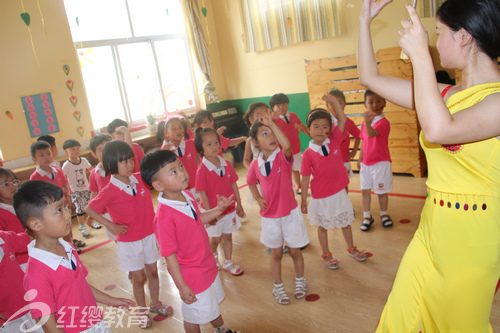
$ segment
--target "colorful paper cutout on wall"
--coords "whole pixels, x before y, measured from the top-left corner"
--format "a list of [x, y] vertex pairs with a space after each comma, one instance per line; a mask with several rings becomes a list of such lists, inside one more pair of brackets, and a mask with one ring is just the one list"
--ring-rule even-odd
[[30, 23], [30, 17], [29, 13], [23, 12], [25, 13], [21, 13], [20, 15], [25, 24], [29, 27]]
[[63, 69], [66, 75], [68, 75], [70, 70], [70, 67], [66, 64], [62, 66]]
[[73, 88], [73, 81], [71, 80], [67, 80], [66, 83], [66, 85], [71, 92]]
[[12, 120], [13, 120], [13, 116], [11, 112], [7, 110], [8, 111], [5, 111], [6, 116], [10, 118]]
[[74, 118], [78, 120], [79, 121], [80, 121], [81, 115], [80, 111], [74, 111], [73, 114]]
[[70, 102], [76, 107], [77, 101], [77, 97], [75, 96], [71, 96], [70, 98]]
[[77, 130], [81, 137], [82, 136], [83, 138], [84, 130], [83, 126], [79, 126], [78, 125]]
[[59, 132], [59, 127], [52, 100], [51, 93], [44, 93], [20, 97], [31, 137], [37, 137], [41, 135], [50, 134]]

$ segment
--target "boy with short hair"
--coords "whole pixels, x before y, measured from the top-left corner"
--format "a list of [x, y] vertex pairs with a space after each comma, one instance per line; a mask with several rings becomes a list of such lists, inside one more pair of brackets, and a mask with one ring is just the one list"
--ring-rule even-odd
[[55, 139], [53, 136], [49, 135], [40, 135], [42, 136], [38, 137], [37, 141], [45, 141], [49, 143], [51, 147], [51, 149], [53, 160], [52, 165], [60, 168], [61, 167], [61, 163], [54, 158], [56, 158], [58, 154], [58, 150]]
[[232, 333], [233, 331], [225, 327], [218, 304], [223, 300], [225, 295], [223, 291], [214, 257], [211, 250], [208, 236], [204, 224], [209, 223], [222, 214], [233, 202], [233, 196], [226, 198], [222, 196], [218, 198], [217, 207], [201, 213], [191, 192], [185, 191], [189, 182], [189, 176], [174, 152], [167, 150], [158, 150], [146, 155], [141, 165], [141, 175], [146, 184], [153, 187], [160, 192], [158, 199], [159, 203], [154, 221], [154, 230], [160, 246], [161, 255], [165, 257], [168, 269], [178, 289], [182, 300], [182, 312], [184, 320], [184, 327], [186, 332], [200, 332], [200, 324], [210, 322], [215, 329], [215, 333]]
[[292, 172], [292, 179], [296, 186], [295, 190], [297, 194], [301, 194], [301, 185], [300, 174], [302, 157], [301, 156], [301, 144], [299, 136], [299, 131], [301, 131], [307, 135], [309, 135], [308, 131], [296, 114], [288, 111], [289, 107], [289, 100], [288, 96], [282, 93], [279, 93], [272, 96], [269, 103], [273, 113], [273, 118], [283, 132], [288, 138], [291, 144], [293, 157]]
[[[63, 144], [63, 148], [69, 159], [64, 163], [62, 168], [68, 180], [72, 192], [71, 199], [75, 206], [77, 218], [79, 225], [79, 230], [83, 237], [89, 237], [90, 234], [85, 225], [85, 210], [90, 200], [90, 192], [88, 189], [88, 183], [86, 173], [87, 169], [91, 168], [91, 165], [85, 157], [80, 157], [80, 151], [81, 145], [76, 139], [68, 139]], [[95, 222], [90, 226], [95, 229], [100, 229], [101, 225]]]
[[[71, 192], [68, 181], [63, 170], [52, 165], [53, 160], [52, 157], [52, 150], [48, 142], [41, 140], [33, 143], [30, 147], [30, 151], [32, 156], [32, 160], [38, 164], [35, 170], [30, 177], [30, 180], [41, 180], [48, 181], [55, 184], [60, 187], [63, 192], [65, 201], [68, 207], [71, 203]], [[76, 247], [85, 247], [85, 242], [73, 238], [71, 229], [66, 239], [66, 240], [73, 243]]]
[[[71, 229], [71, 216], [66, 206], [62, 190], [54, 184], [46, 181], [33, 180], [23, 183], [16, 192], [13, 198], [14, 208], [19, 219], [23, 225], [33, 233], [35, 240], [28, 245], [29, 260], [24, 280], [24, 290], [29, 291], [34, 291], [30, 300], [32, 318], [40, 318], [39, 322], [46, 332], [90, 332], [110, 332], [103, 320], [102, 312], [98, 310], [96, 301], [111, 306], [135, 307], [133, 300], [113, 297], [102, 292], [89, 285], [85, 278], [88, 272], [77, 255], [74, 247], [60, 238], [67, 236]], [[40, 308], [40, 304], [47, 305]]]
[[[91, 193], [90, 199], [95, 198], [102, 189], [110, 182], [111, 174], [106, 173], [102, 165], [102, 156], [104, 148], [107, 142], [111, 141], [112, 139], [109, 135], [103, 134], [98, 134], [91, 138], [89, 143], [89, 147], [92, 152], [92, 156], [99, 161], [95, 168], [90, 172], [89, 179], [89, 184], [88, 188]], [[110, 232], [104, 227], [108, 239], [116, 241], [116, 236]], [[92, 220], [89, 215], [87, 224], [99, 223]], [[110, 214], [106, 212], [103, 216], [108, 219], [111, 220]]]
[[360, 171], [360, 185], [362, 193], [362, 200], [364, 215], [363, 221], [360, 227], [362, 231], [369, 231], [374, 221], [370, 212], [371, 196], [370, 192], [373, 187], [374, 193], [378, 195], [382, 225], [387, 228], [392, 227], [393, 222], [387, 212], [388, 204], [388, 194], [392, 189], [393, 184], [392, 180], [391, 159], [388, 145], [388, 141], [390, 130], [390, 122], [384, 117], [382, 113], [386, 105], [385, 99], [369, 90], [365, 91], [365, 104], [367, 111], [363, 114], [364, 120], [361, 127], [360, 137], [362, 141], [361, 149], [359, 159], [357, 165]]
[[140, 164], [144, 156], [144, 153], [140, 145], [133, 143], [130, 133], [128, 129], [128, 124], [126, 121], [116, 118], [108, 124], [107, 129], [108, 134], [114, 139], [120, 140], [125, 142], [132, 148], [134, 155], [134, 168], [133, 172], [135, 173], [140, 171]]

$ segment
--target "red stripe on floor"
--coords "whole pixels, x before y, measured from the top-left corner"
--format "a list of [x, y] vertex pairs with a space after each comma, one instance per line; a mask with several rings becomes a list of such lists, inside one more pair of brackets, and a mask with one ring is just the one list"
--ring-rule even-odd
[[88, 252], [95, 249], [105, 245], [111, 242], [112, 242], [112, 240], [108, 240], [106, 241], [105, 241], [101, 243], [88, 248], [84, 250], [83, 249], [81, 253], [80, 254], [80, 255]]

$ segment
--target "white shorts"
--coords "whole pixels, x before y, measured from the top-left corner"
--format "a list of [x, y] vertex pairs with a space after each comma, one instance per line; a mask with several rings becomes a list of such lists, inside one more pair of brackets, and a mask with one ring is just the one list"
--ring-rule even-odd
[[[116, 235], [115, 235], [108, 230], [105, 226], [103, 226], [107, 237], [109, 240], [116, 241]], [[113, 221], [112, 220], [109, 213], [106, 213], [102, 216], [111, 221]]]
[[348, 177], [350, 180], [353, 176], [353, 171], [351, 166], [351, 162], [345, 162], [344, 165], [345, 166]]
[[138, 271], [144, 269], [145, 264], [152, 264], [158, 261], [160, 257], [160, 252], [157, 240], [154, 233], [140, 240], [132, 242], [123, 242], [119, 241], [117, 242], [118, 250], [118, 255], [120, 270], [125, 272]]
[[360, 173], [360, 186], [361, 190], [366, 190], [373, 189], [374, 194], [383, 194], [388, 193], [392, 191], [393, 183], [393, 177], [392, 173], [391, 164], [389, 161], [383, 161], [370, 166], [361, 163]]
[[109, 329], [103, 319], [99, 323], [93, 326], [86, 330], [79, 332], [82, 333], [111, 333], [110, 329]]
[[284, 244], [284, 240], [290, 248], [300, 248], [309, 244], [309, 240], [305, 223], [299, 207], [294, 208], [287, 217], [275, 218], [270, 218], [262, 217], [261, 223], [262, 229], [260, 238], [260, 242], [269, 248], [281, 248]]
[[205, 324], [217, 319], [220, 315], [219, 303], [223, 301], [225, 294], [220, 280], [219, 273], [218, 273], [214, 281], [208, 289], [196, 295], [197, 301], [188, 305], [183, 301], [181, 305], [181, 309], [184, 321], [193, 324]]
[[294, 154], [293, 157], [292, 171], [300, 171], [301, 169], [302, 156], [301, 153], [296, 153], [298, 154]]
[[195, 188], [192, 188], [187, 190], [189, 191], [193, 194], [194, 198], [200, 207], [201, 203], [201, 197], [199, 193], [199, 192], [196, 191]]
[[350, 225], [354, 219], [353, 206], [345, 190], [343, 189], [337, 193], [325, 198], [317, 199], [312, 198], [308, 207], [308, 219], [310, 225], [315, 225], [325, 228], [323, 229], [338, 228], [344, 228]]
[[226, 215], [223, 215], [221, 219], [215, 224], [217, 225], [209, 226], [206, 230], [209, 237], [219, 237], [223, 234], [231, 234], [235, 231], [241, 227], [241, 222], [235, 211]]
[[[2, 333], [11, 333], [28, 332], [39, 333], [44, 333], [43, 327], [37, 327], [37, 322], [33, 319], [30, 312], [29, 312], [24, 315], [16, 319], [5, 324], [5, 325], [0, 331]], [[34, 328], [34, 330], [31, 329]]]

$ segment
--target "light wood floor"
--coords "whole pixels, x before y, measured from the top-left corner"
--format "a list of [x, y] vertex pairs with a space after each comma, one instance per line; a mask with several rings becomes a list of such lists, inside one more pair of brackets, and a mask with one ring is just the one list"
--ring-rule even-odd
[[[356, 173], [351, 182], [349, 195], [356, 212], [356, 219], [352, 224], [354, 243], [361, 249], [365, 249], [374, 255], [366, 262], [360, 263], [347, 256], [345, 243], [340, 230], [329, 231], [330, 250], [340, 262], [340, 268], [335, 271], [328, 270], [323, 263], [316, 229], [306, 223], [311, 243], [303, 252], [305, 263], [305, 274], [308, 284], [308, 293], [320, 294], [320, 299], [315, 302], [293, 299], [294, 279], [293, 263], [289, 255], [283, 255], [283, 278], [286, 290], [292, 298], [291, 305], [278, 305], [272, 295], [272, 280], [269, 261], [270, 256], [260, 242], [260, 217], [257, 206], [245, 205], [246, 218], [242, 219], [242, 226], [233, 236], [233, 262], [240, 265], [245, 271], [244, 276], [234, 277], [221, 270], [220, 275], [227, 298], [219, 305], [227, 327], [246, 332], [373, 332], [391, 288], [401, 258], [417, 226], [426, 191], [425, 178], [398, 175], [394, 177], [394, 189], [389, 200], [389, 212], [395, 223], [394, 228], [384, 229], [380, 223], [377, 197], [372, 195], [372, 213], [376, 221], [369, 233], [361, 232], [359, 228], [362, 218], [361, 196], [359, 192], [359, 177]], [[116, 245], [112, 242], [99, 246], [107, 240], [103, 230], [92, 230], [85, 249], [98, 246], [81, 255], [82, 260], [89, 270], [88, 283], [102, 290], [108, 285], [117, 285], [115, 289], [107, 292], [114, 296], [133, 298], [131, 285], [126, 273], [120, 272], [117, 260]], [[158, 264], [161, 284], [160, 299], [174, 308], [174, 315], [163, 321], [154, 323], [149, 332], [183, 332], [180, 297], [162, 258]], [[500, 332], [500, 306], [499, 297], [495, 297], [491, 319], [493, 328]], [[240, 177], [238, 186], [244, 186], [246, 170], [237, 164], [237, 172]], [[128, 328], [111, 328], [112, 332], [143, 332], [137, 327]], [[239, 189], [244, 205], [249, 194], [247, 186]], [[202, 333], [214, 332], [210, 324], [202, 326]], [[73, 234], [80, 237], [76, 221], [73, 221]], [[404, 224], [398, 223], [402, 219], [410, 219], [412, 223]], [[155, 206], [157, 194], [152, 192]], [[218, 257], [223, 258], [223, 253], [220, 248]], [[127, 316], [123, 322], [126, 327]]]

